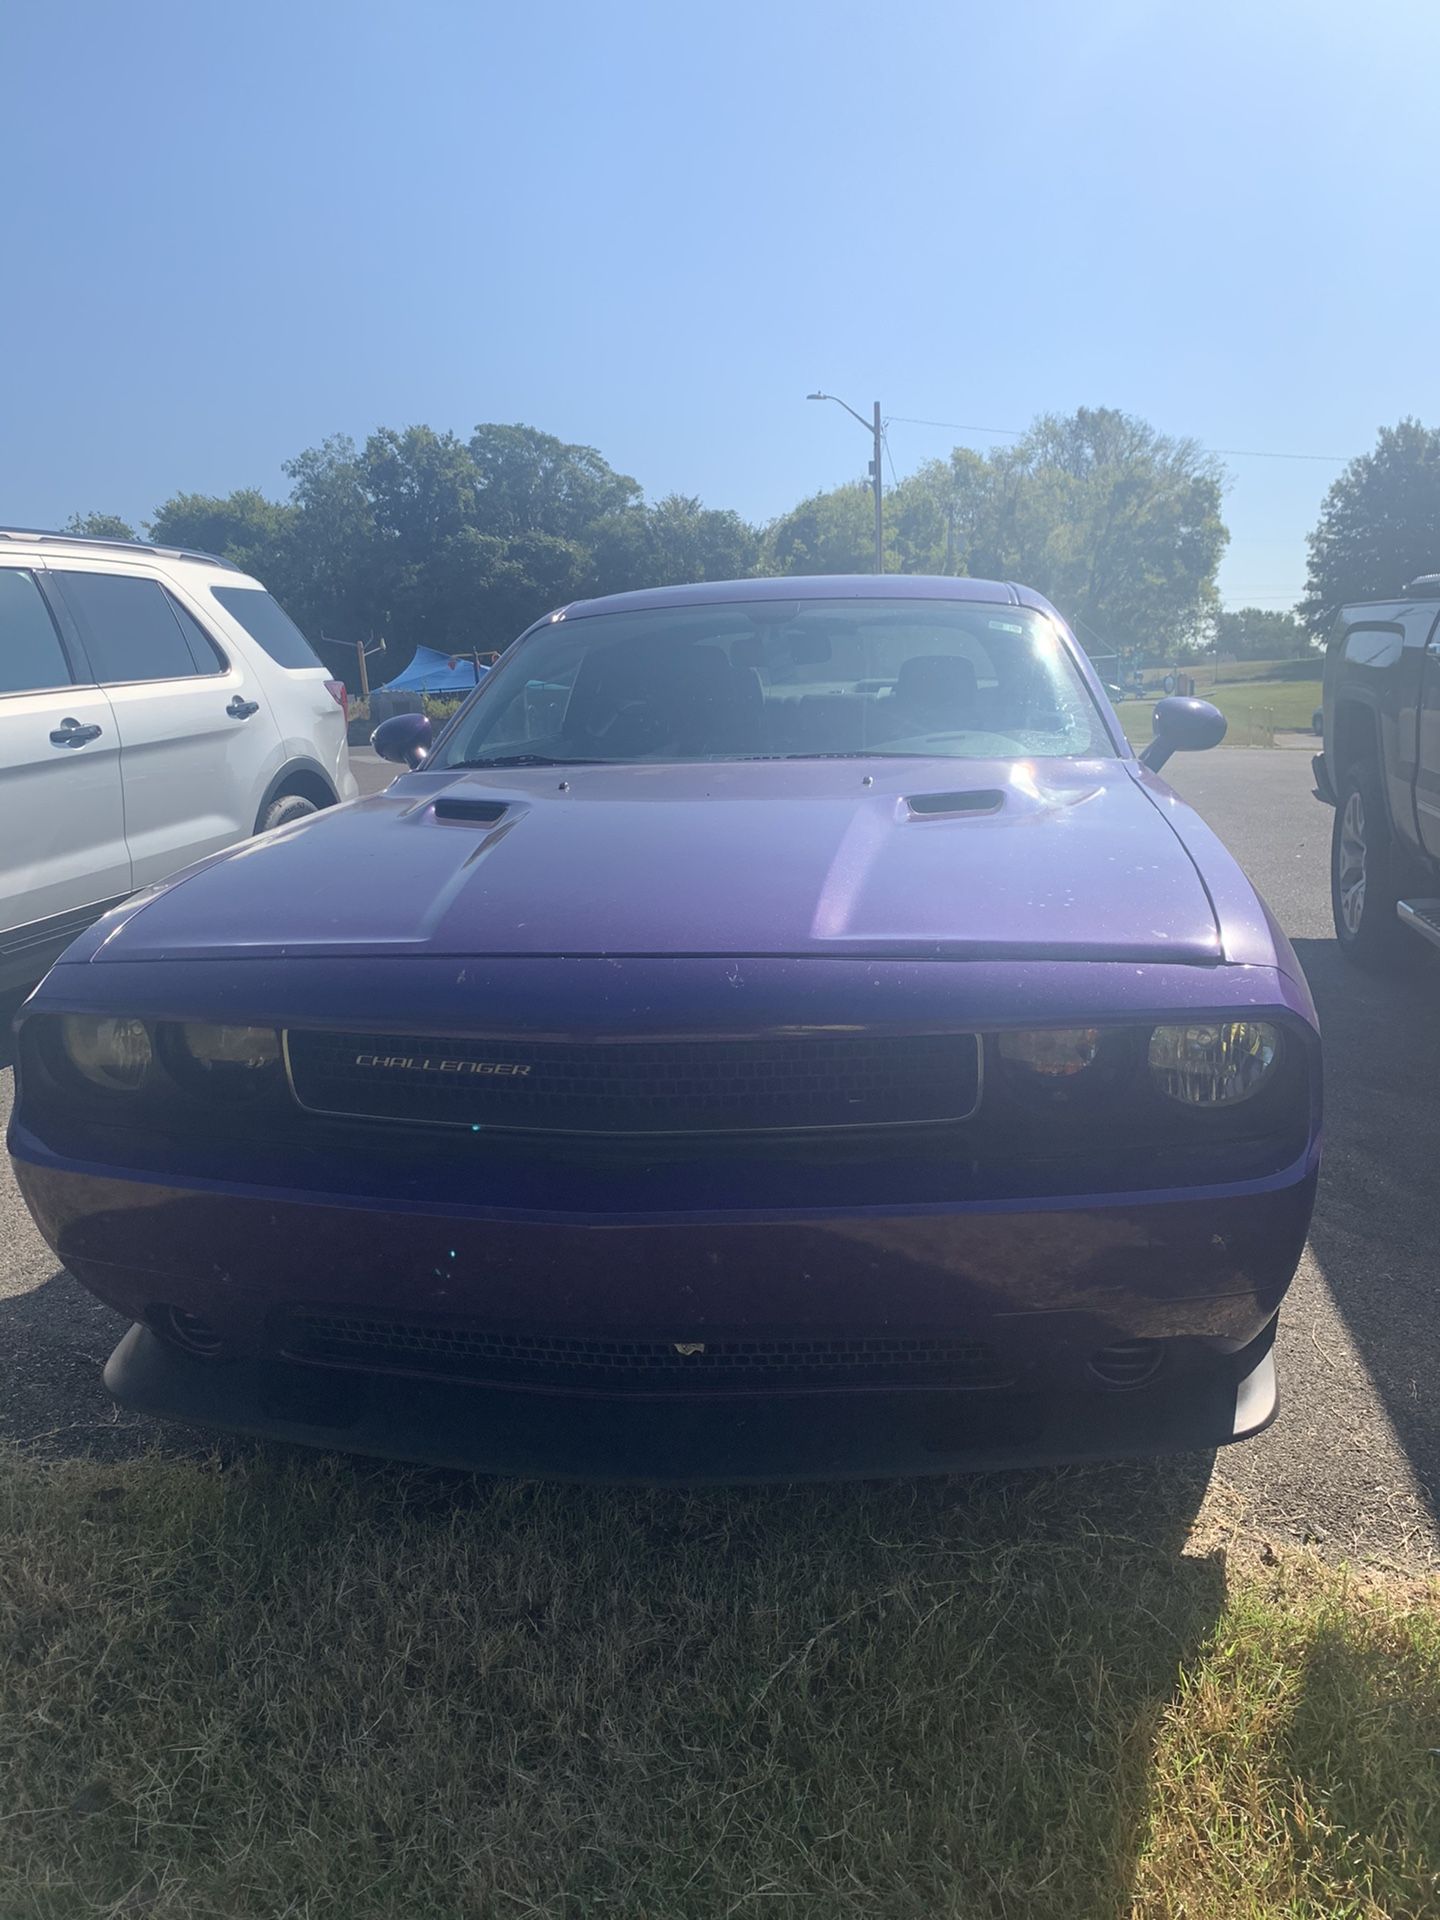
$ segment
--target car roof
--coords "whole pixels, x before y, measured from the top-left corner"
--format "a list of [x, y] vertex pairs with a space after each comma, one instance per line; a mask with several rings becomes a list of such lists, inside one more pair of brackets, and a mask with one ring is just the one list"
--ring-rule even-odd
[[1430, 617], [1434, 617], [1437, 596], [1433, 594], [1411, 594], [1395, 595], [1389, 598], [1347, 603], [1341, 607], [1338, 618], [1341, 625], [1362, 625], [1379, 617], [1393, 617], [1417, 608], [1424, 609]]
[[233, 562], [203, 551], [162, 546], [151, 543], [40, 529], [0, 527], [0, 553], [7, 544], [22, 547], [34, 547], [46, 552], [70, 550], [85, 556], [120, 554], [133, 559], [150, 556], [201, 564], [236, 573], [243, 572]]
[[790, 576], [696, 583], [631, 591], [571, 603], [550, 617], [579, 618], [599, 614], [765, 600], [908, 599], [1022, 605], [1053, 614], [1055, 609], [1036, 591], [1013, 583], [965, 577], [866, 574], [860, 575]]

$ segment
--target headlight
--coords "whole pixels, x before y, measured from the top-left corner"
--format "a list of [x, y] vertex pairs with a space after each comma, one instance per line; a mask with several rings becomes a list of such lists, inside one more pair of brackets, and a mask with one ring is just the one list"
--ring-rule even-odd
[[273, 1028], [189, 1022], [179, 1028], [181, 1044], [189, 1063], [205, 1074], [228, 1079], [244, 1079], [277, 1065], [280, 1055], [278, 1036]]
[[1081, 1074], [1094, 1063], [1101, 1044], [1101, 1030], [1097, 1028], [1056, 1028], [1001, 1033], [998, 1040], [998, 1050], [1002, 1059], [1025, 1074], [1036, 1076], [1043, 1084], [1054, 1084]]
[[61, 1027], [64, 1052], [71, 1065], [89, 1082], [111, 1091], [133, 1091], [142, 1084], [154, 1055], [149, 1034], [143, 1022], [132, 1018], [67, 1014], [62, 1017]]
[[1150, 1039], [1148, 1057], [1153, 1082], [1169, 1097], [1185, 1105], [1213, 1107], [1235, 1105], [1256, 1093], [1272, 1073], [1280, 1054], [1281, 1034], [1273, 1025], [1257, 1021], [1204, 1022], [1183, 1026], [1156, 1027]]

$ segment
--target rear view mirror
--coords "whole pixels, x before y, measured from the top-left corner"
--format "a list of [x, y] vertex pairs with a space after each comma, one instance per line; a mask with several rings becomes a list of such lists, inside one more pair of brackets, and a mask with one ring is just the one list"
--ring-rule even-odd
[[371, 738], [371, 746], [381, 759], [402, 764], [414, 771], [423, 765], [428, 755], [432, 729], [428, 715], [414, 713], [400, 713], [392, 716], [375, 729]]
[[1203, 751], [1219, 744], [1225, 736], [1228, 727], [1225, 717], [1213, 704], [1196, 698], [1173, 696], [1162, 699], [1155, 707], [1153, 718], [1154, 736], [1138, 757], [1151, 771], [1159, 771], [1175, 751]]
[[774, 665], [784, 667], [825, 664], [832, 659], [833, 647], [829, 634], [821, 628], [797, 628], [793, 631], [766, 635], [765, 654]]
[[810, 632], [799, 630], [789, 637], [789, 655], [795, 664], [827, 664], [833, 658], [833, 646], [829, 635], [823, 632]]

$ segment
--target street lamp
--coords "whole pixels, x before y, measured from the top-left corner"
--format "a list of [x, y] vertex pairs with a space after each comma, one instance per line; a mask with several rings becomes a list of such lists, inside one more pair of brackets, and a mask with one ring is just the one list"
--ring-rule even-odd
[[878, 400], [873, 403], [873, 423], [868, 421], [836, 396], [817, 391], [806, 396], [810, 400], [829, 400], [839, 405], [873, 435], [873, 456], [870, 466], [874, 499], [875, 531], [875, 573], [884, 573], [882, 491], [882, 429], [880, 404]]

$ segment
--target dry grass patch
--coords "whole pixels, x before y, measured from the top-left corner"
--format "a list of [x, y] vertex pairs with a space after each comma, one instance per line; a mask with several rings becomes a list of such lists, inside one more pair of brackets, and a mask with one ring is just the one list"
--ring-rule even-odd
[[1240, 1574], [1182, 1545], [1205, 1478], [1195, 1465], [855, 1488], [660, 1492], [501, 1485], [256, 1449], [228, 1466], [150, 1459], [116, 1469], [0, 1456], [0, 1907], [5, 1920], [147, 1915], [157, 1920], [458, 1920], [458, 1916], [790, 1916], [1048, 1920], [1052, 1916], [1416, 1916], [1440, 1911], [1440, 1641], [1434, 1591], [1364, 1589], [1302, 1561]]

